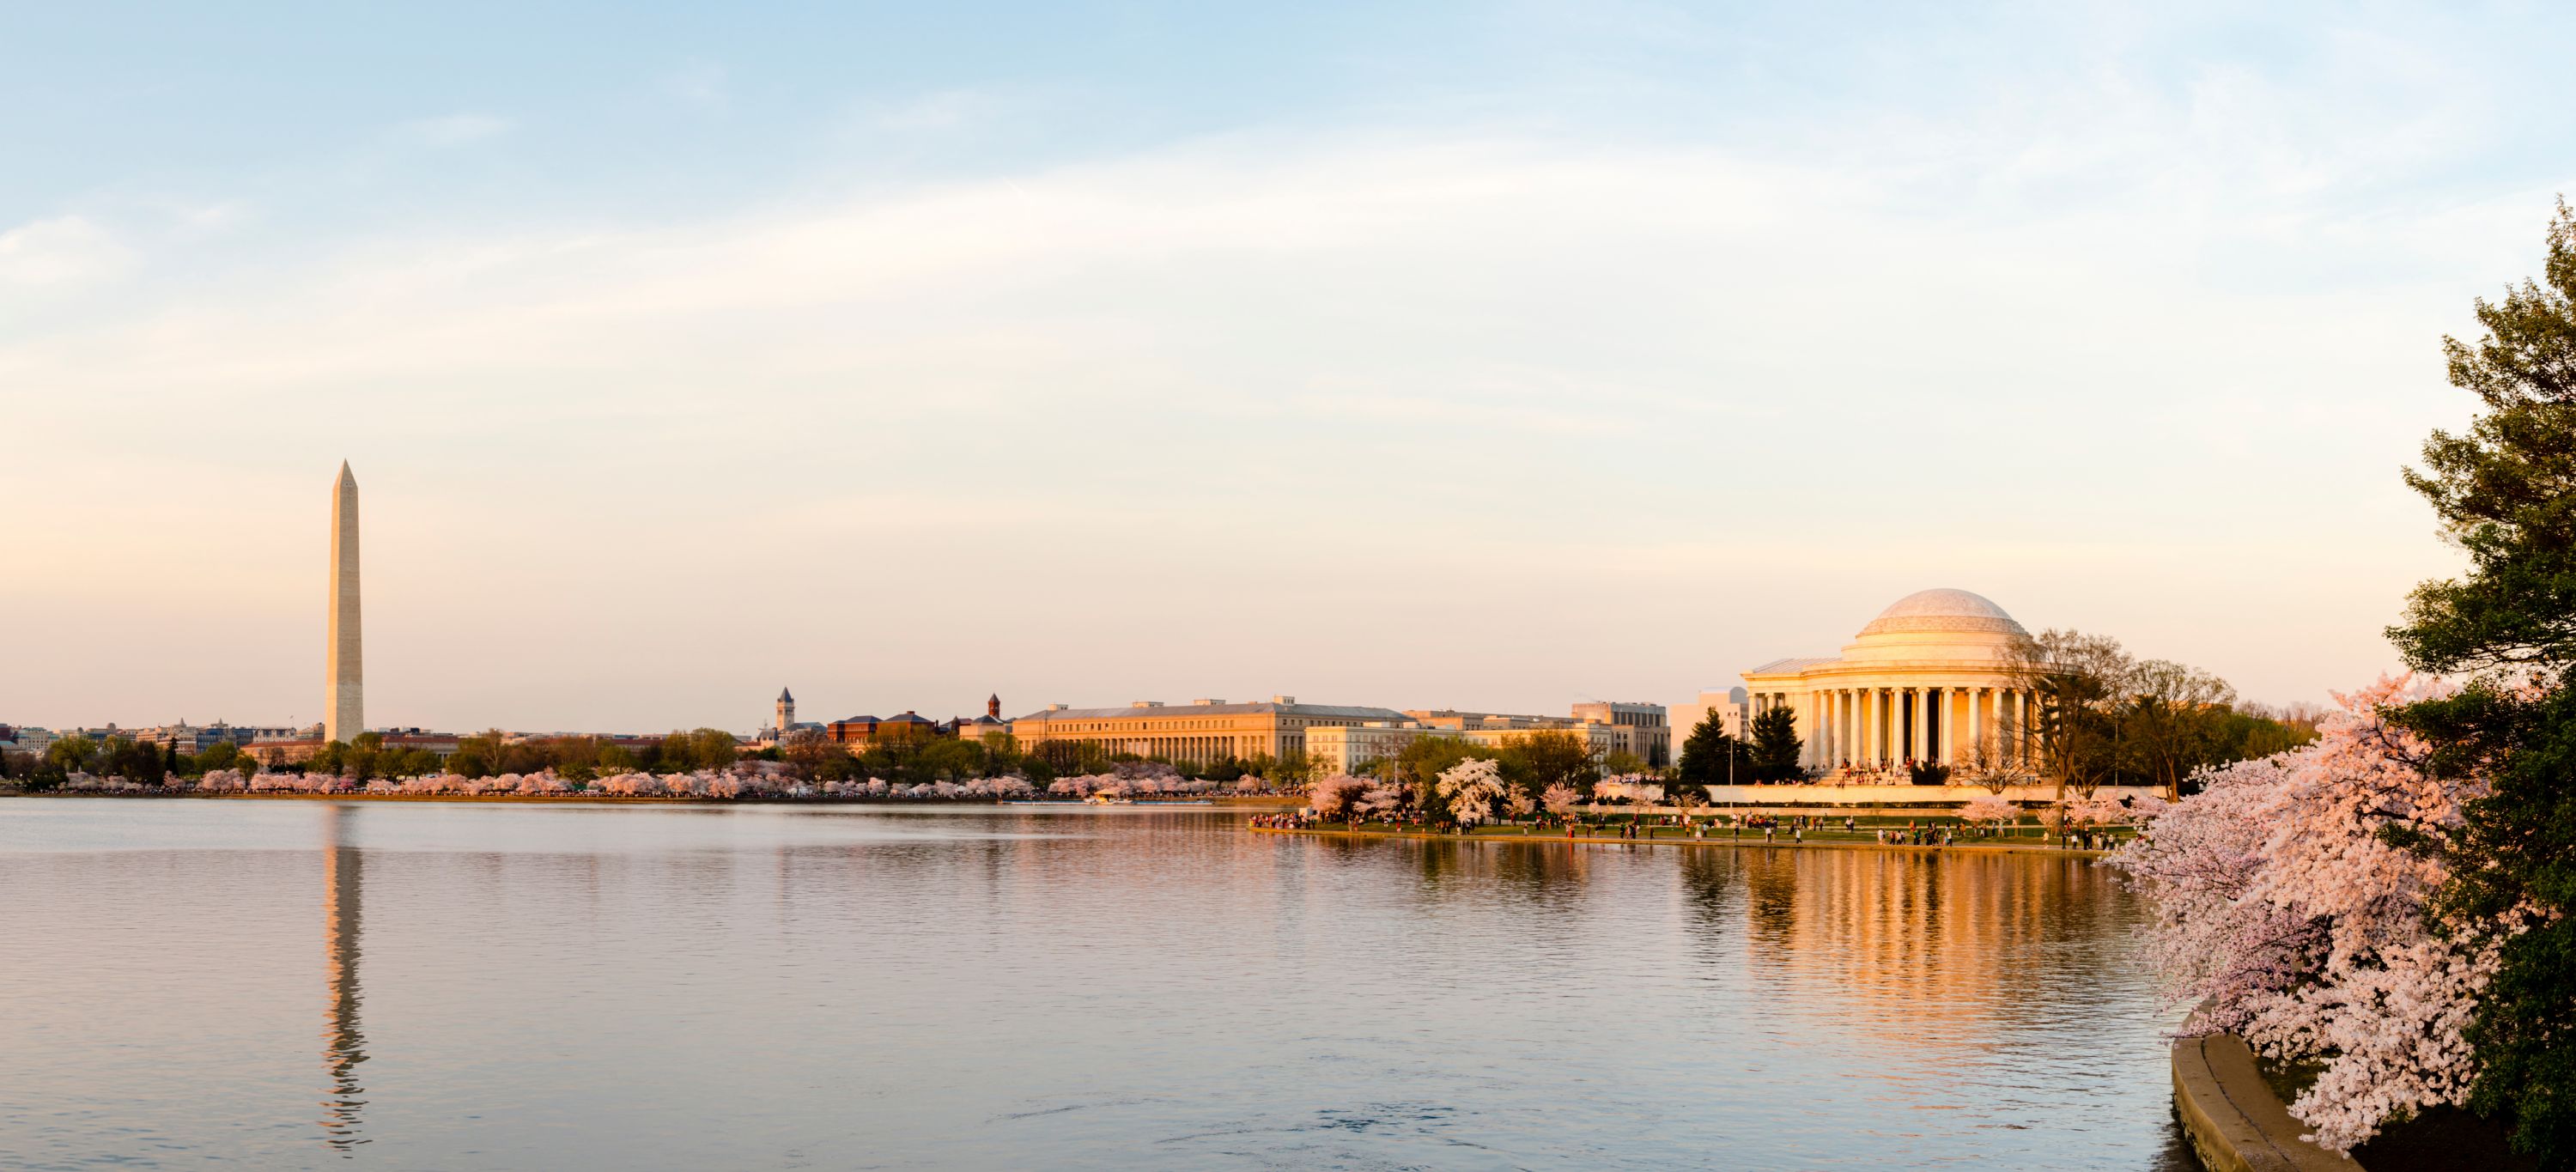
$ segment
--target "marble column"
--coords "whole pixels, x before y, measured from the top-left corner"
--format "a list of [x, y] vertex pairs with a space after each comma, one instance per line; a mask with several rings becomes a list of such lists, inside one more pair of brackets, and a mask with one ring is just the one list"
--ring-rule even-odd
[[1984, 746], [1984, 724], [1982, 708], [1987, 689], [1981, 687], [1968, 690], [1968, 708], [1970, 760], [1974, 761], [1986, 756]]
[[1880, 690], [1882, 717], [1880, 757], [1885, 760], [1893, 760], [1899, 756], [1899, 746], [1902, 734], [1902, 722], [1900, 712], [1901, 691], [1895, 687]]
[[1798, 698], [1798, 765], [1816, 765], [1816, 752], [1821, 745], [1816, 734], [1816, 693], [1807, 693]]
[[1860, 693], [1860, 759], [1872, 768], [1878, 768], [1878, 688], [1861, 688]]
[[1908, 718], [1905, 756], [1917, 762], [1924, 761], [1926, 737], [1925, 718], [1928, 709], [1928, 692], [1921, 688], [1908, 688], [1906, 703]]
[[1820, 689], [1810, 693], [1809, 702], [1811, 721], [1809, 729], [1811, 764], [1821, 767], [1829, 765], [1828, 753], [1831, 745], [1830, 719], [1828, 710], [1830, 697], [1828, 693]]
[[1851, 735], [1853, 723], [1851, 719], [1851, 693], [1849, 689], [1835, 689], [1835, 699], [1837, 730], [1836, 757], [1837, 765], [1853, 756], [1851, 749]]
[[1958, 732], [1968, 726], [1968, 709], [1959, 701], [1965, 694], [1965, 688], [1941, 688], [1940, 693], [1940, 762], [1944, 765], [1958, 765]]
[[2032, 713], [2027, 690], [2015, 689], [2011, 693], [2015, 721], [2012, 756], [2017, 765], [2026, 767], [2029, 759], [2029, 750], [2032, 733], [2030, 725]]
[[1905, 708], [1905, 689], [1891, 686], [1887, 691], [1888, 725], [1885, 758], [1892, 763], [1899, 763], [1903, 760], [1906, 733], [1904, 716]]
[[2024, 718], [2018, 702], [2018, 693], [2011, 689], [1998, 689], [1996, 695], [1998, 722], [1998, 754], [2001, 759], [2017, 766], [2019, 762], [2018, 744], [2023, 730]]

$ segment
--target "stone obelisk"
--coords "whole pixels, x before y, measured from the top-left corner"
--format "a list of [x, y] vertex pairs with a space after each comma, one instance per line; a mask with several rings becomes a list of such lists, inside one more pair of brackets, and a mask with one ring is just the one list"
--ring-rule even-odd
[[323, 735], [326, 741], [347, 741], [364, 731], [360, 605], [360, 560], [358, 487], [345, 460], [333, 491], [330, 591]]

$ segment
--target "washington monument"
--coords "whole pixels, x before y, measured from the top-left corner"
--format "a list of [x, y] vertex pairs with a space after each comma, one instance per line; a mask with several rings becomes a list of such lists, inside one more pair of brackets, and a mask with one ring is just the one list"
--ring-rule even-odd
[[330, 592], [326, 672], [327, 679], [323, 735], [325, 741], [346, 741], [364, 731], [360, 605], [360, 553], [357, 485], [345, 460], [333, 491]]

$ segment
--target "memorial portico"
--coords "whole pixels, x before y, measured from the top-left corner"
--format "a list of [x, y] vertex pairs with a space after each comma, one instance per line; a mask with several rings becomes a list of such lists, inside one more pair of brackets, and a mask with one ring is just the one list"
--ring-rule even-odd
[[1756, 715], [1775, 708], [1791, 709], [1804, 747], [1803, 764], [1826, 774], [1895, 770], [1915, 762], [1945, 764], [1965, 775], [2023, 770], [2034, 750], [2025, 735], [2033, 696], [2014, 671], [2019, 649], [2030, 640], [2027, 631], [1992, 601], [1963, 590], [1934, 588], [1901, 598], [1864, 627], [1838, 658], [1779, 659], [1744, 673]]

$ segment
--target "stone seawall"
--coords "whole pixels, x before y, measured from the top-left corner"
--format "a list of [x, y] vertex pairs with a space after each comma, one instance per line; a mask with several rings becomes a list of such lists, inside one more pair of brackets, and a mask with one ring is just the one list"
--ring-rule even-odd
[[2176, 1039], [2171, 1055], [2176, 1114], [2198, 1157], [2213, 1172], [2358, 1172], [2360, 1165], [2299, 1138], [2308, 1129], [2289, 1115], [2286, 1106], [2259, 1074], [2253, 1053], [2241, 1038], [2224, 1034]]

